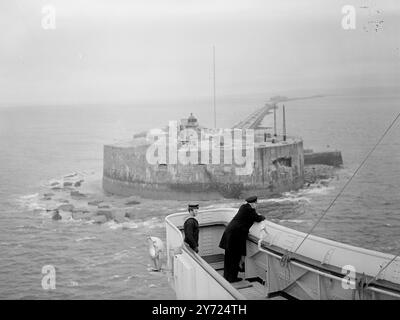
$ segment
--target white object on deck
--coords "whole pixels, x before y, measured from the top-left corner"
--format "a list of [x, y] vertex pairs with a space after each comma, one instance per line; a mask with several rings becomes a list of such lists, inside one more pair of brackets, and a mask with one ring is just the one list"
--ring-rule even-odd
[[162, 255], [164, 251], [164, 244], [160, 238], [156, 237], [149, 236], [147, 239], [149, 247], [149, 255], [152, 260], [154, 264], [154, 268], [157, 272], [161, 270], [162, 263], [161, 258], [162, 260]]

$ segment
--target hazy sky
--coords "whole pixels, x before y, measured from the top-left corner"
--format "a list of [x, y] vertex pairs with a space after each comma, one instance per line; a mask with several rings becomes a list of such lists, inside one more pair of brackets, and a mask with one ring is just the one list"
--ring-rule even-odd
[[[337, 88], [351, 88], [377, 86], [398, 86], [400, 78], [400, 2], [396, 0], [273, 0], [215, 0], [45, 0], [1, 0], [0, 5], [0, 104], [128, 103], [145, 100], [179, 99], [210, 97], [212, 93], [212, 45], [216, 47], [217, 92], [219, 96], [234, 95], [296, 93], [316, 93]], [[353, 5], [356, 9], [356, 30], [344, 30], [341, 26], [343, 5]], [[56, 10], [56, 30], [42, 29], [42, 7], [51, 4]], [[380, 23], [375, 31], [375, 21]]]

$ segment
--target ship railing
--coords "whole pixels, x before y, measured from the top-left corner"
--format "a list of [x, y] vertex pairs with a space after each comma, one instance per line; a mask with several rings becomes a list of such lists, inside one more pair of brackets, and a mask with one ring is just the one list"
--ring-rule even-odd
[[[179, 227], [183, 226], [184, 221], [188, 214], [184, 212], [169, 215], [165, 218], [166, 226], [167, 252], [168, 268], [172, 270], [174, 286], [178, 299], [209, 299], [214, 296], [219, 299], [231, 299], [242, 300], [246, 298], [236, 289], [199, 255], [184, 244], [182, 233]], [[223, 223], [231, 218], [236, 209], [227, 209], [214, 209], [203, 211], [199, 211], [198, 218], [200, 225], [206, 224], [210, 213], [213, 217], [212, 223], [216, 223], [217, 220]], [[183, 290], [186, 293], [182, 294]]]
[[[336, 283], [335, 288], [340, 289], [344, 281], [354, 289], [335, 292], [330, 288], [324, 288], [332, 293], [332, 298], [337, 294], [342, 298], [352, 298], [348, 295], [358, 288], [358, 281], [365, 277], [367, 280], [376, 275], [376, 270], [380, 268], [393, 258], [393, 255], [387, 254], [345, 244], [311, 235], [297, 253], [293, 253], [287, 265], [302, 272], [309, 272], [317, 276], [317, 280], [321, 278], [330, 279]], [[250, 231], [248, 240], [256, 245], [254, 249], [248, 251], [255, 253], [266, 253], [272, 260], [277, 259], [278, 266], [283, 260], [287, 252], [294, 248], [305, 237], [304, 233], [267, 221], [262, 224], [255, 224]], [[188, 214], [184, 213], [172, 214], [166, 218], [167, 228], [167, 238], [169, 250], [179, 247], [184, 264], [194, 264], [208, 274], [208, 281], [218, 283], [220, 288], [224, 288], [225, 297], [239, 299], [240, 293], [235, 289], [205, 261], [190, 249], [184, 246], [182, 232], [179, 230]], [[378, 294], [377, 298], [385, 298], [389, 296], [399, 299], [398, 269], [400, 264], [396, 261], [374, 282], [367, 289]], [[229, 209], [221, 208], [201, 212], [198, 217], [199, 222], [201, 227], [209, 225], [224, 225], [231, 220], [237, 209]], [[273, 285], [268, 281], [268, 292], [276, 292], [283, 289], [275, 280]], [[352, 266], [355, 272], [354, 276], [346, 278], [347, 272], [343, 273], [343, 266]], [[269, 270], [267, 274], [278, 279], [277, 270]], [[261, 236], [262, 227], [266, 229], [268, 233], [267, 237]], [[249, 256], [249, 263], [253, 257]], [[357, 286], [353, 288], [356, 280]], [[257, 259], [263, 259], [259, 255]], [[211, 297], [205, 295], [205, 299]]]

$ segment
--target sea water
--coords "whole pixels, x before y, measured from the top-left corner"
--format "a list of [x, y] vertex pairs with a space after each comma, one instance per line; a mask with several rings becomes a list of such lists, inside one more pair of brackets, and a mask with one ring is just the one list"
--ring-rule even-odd
[[[213, 122], [211, 101], [195, 101], [124, 105], [34, 106], [0, 106], [0, 299], [174, 299], [175, 295], [168, 282], [167, 272], [154, 272], [148, 255], [147, 236], [151, 235], [165, 240], [164, 217], [170, 213], [185, 210], [187, 205], [184, 201], [143, 199], [134, 196], [129, 199], [104, 194], [101, 188], [103, 145], [122, 139], [127, 140], [136, 132], [163, 126], [169, 121], [187, 117], [192, 111], [202, 125], [211, 126]], [[399, 111], [400, 95], [368, 95], [329, 95], [319, 98], [285, 102], [287, 134], [304, 138], [304, 148], [319, 150], [341, 150], [345, 166], [325, 185], [317, 184], [301, 190], [288, 192], [271, 199], [261, 199], [259, 211], [274, 222], [306, 232], [310, 229], [353, 173]], [[400, 253], [400, 126], [398, 122], [385, 138], [315, 229], [314, 234], [351, 244], [394, 254]], [[98, 224], [91, 221], [70, 219], [53, 222], [50, 210], [68, 201], [78, 208], [94, 209], [87, 203], [92, 200], [97, 200], [114, 210], [130, 212], [129, 221]], [[268, 97], [260, 95], [252, 97], [236, 97], [219, 101], [217, 117], [219, 126], [228, 128], [265, 103]], [[85, 198], [71, 197], [69, 190], [53, 191], [54, 183], [83, 180], [79, 189]], [[43, 266], [53, 266], [56, 273], [56, 289], [46, 290], [42, 287]], [[200, 201], [200, 208], [229, 206], [240, 207], [241, 200]], [[278, 132], [281, 133], [281, 107], [278, 111]], [[128, 199], [136, 201], [133, 205], [126, 205]], [[44, 193], [54, 193], [47, 200]]]

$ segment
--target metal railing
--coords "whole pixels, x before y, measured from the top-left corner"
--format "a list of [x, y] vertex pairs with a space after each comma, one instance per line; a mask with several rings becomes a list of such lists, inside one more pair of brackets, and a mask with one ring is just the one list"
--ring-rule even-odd
[[[243, 300], [246, 298], [237, 290], [202, 258], [190, 248], [186, 247], [183, 242], [183, 237], [181, 232], [178, 227], [187, 213], [177, 213], [165, 217], [167, 237], [167, 244], [168, 266], [172, 271], [175, 277], [180, 275], [175, 274], [173, 259], [176, 254], [185, 254], [190, 260], [191, 264], [195, 265], [203, 270], [213, 286], [217, 285], [221, 289], [227, 293], [232, 299]], [[198, 217], [200, 222], [199, 225], [201, 229], [203, 224], [201, 221], [202, 215], [202, 211], [200, 211]], [[215, 209], [213, 210], [207, 210], [207, 213], [222, 211], [221, 209]], [[171, 221], [176, 219], [175, 223]], [[207, 225], [207, 222], [203, 223]], [[177, 227], [176, 223], [179, 223]]]

